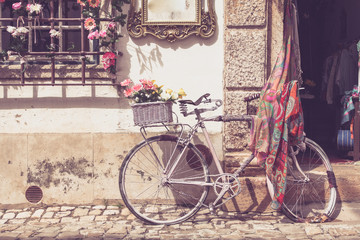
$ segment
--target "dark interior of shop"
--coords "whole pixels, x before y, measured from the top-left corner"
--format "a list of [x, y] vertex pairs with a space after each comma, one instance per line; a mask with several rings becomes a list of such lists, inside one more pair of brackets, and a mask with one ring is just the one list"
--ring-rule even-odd
[[347, 92], [352, 90], [354, 86], [358, 84], [358, 55], [357, 44], [360, 39], [360, 29], [359, 25], [360, 21], [360, 0], [298, 0], [297, 4], [299, 24], [299, 36], [304, 85], [305, 89], [301, 93], [301, 99], [304, 111], [305, 131], [307, 136], [320, 144], [326, 151], [332, 160], [337, 159], [352, 159], [350, 150], [338, 142], [337, 137], [340, 130], [350, 130], [351, 121], [343, 122], [343, 109], [341, 101], [343, 97]]

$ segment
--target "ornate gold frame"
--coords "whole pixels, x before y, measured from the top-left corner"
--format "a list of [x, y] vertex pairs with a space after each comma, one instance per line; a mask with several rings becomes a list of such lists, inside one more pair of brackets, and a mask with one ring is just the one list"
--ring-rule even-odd
[[192, 35], [201, 36], [199, 37], [207, 38], [211, 37], [214, 33], [216, 29], [216, 20], [214, 6], [214, 0], [206, 0], [207, 2], [208, 11], [206, 13], [201, 4], [201, 0], [196, 0], [198, 5], [196, 6], [199, 8], [197, 20], [192, 22], [186, 21], [157, 22], [155, 21], [152, 22], [146, 21], [146, 17], [147, 11], [144, 6], [147, 0], [141, 0], [141, 9], [136, 9], [136, 0], [131, 0], [130, 7], [127, 24], [127, 28], [129, 35], [135, 38], [139, 38], [147, 36], [149, 34], [154, 36], [160, 39], [165, 39], [170, 42], [174, 42], [178, 40], [184, 39]]

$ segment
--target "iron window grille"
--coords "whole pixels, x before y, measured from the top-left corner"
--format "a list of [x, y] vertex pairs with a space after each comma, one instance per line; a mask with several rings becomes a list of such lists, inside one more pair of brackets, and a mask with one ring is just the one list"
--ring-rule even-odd
[[[29, 29], [27, 50], [20, 58], [13, 53], [9, 60], [1, 65], [20, 64], [20, 79], [15, 82], [10, 82], [5, 79], [0, 80], [0, 86], [51, 85], [117, 85], [114, 78], [104, 77], [86, 77], [86, 66], [90, 64], [98, 64], [100, 56], [105, 53], [100, 51], [98, 47], [98, 43], [95, 39], [91, 44], [87, 38], [87, 31], [84, 26], [84, 17], [82, 13], [83, 7], [78, 4], [76, 0], [50, 0], [46, 6], [44, 6], [41, 17], [33, 17], [29, 16], [22, 18], [15, 17], [11, 11], [4, 11], [3, 4], [5, 3], [0, 3], [1, 8], [0, 15], [0, 53], [9, 42], [11, 37], [6, 30], [9, 25], [16, 26], [23, 25]], [[38, 78], [25, 78], [26, 64], [50, 64], [50, 78], [41, 78], [40, 82]], [[81, 65], [81, 70], [80, 77], [76, 77], [66, 78], [56, 77], [56, 64], [77, 64]], [[61, 37], [57, 39], [50, 37], [49, 31], [54, 29], [61, 33]], [[104, 18], [98, 17], [94, 19], [102, 23], [112, 21], [112, 18]], [[99, 66], [98, 71], [104, 71]], [[25, 3], [25, 0], [20, 1]], [[23, 60], [26, 56], [26, 61]]]

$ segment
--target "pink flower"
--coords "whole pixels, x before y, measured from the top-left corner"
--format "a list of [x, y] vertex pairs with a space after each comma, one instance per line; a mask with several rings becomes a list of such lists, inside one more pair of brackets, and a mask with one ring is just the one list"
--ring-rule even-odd
[[133, 91], [131, 88], [129, 89], [125, 89], [123, 93], [124, 93], [125, 97], [128, 97], [132, 95]]
[[140, 80], [139, 80], [143, 86], [146, 90], [155, 90], [156, 88], [151, 80], [142, 79]]
[[22, 2], [18, 2], [13, 4], [12, 3], [12, 8], [15, 10], [19, 10], [20, 9], [22, 4], [20, 3]]
[[27, 4], [26, 9], [28, 11], [30, 11], [31, 4]]
[[128, 86], [132, 81], [130, 79], [126, 79], [119, 84], [122, 86]]
[[102, 30], [101, 32], [100, 30], [99, 36], [102, 38], [106, 38], [107, 35], [106, 30]]
[[95, 20], [92, 18], [87, 18], [85, 21], [85, 29], [90, 30], [94, 29], [96, 26]]
[[114, 66], [115, 64], [115, 60], [116, 56], [115, 53], [112, 52], [108, 52], [104, 54], [102, 58], [102, 62], [104, 66], [104, 68], [105, 70], [109, 68], [110, 66]]
[[116, 27], [116, 23], [112, 22], [111, 21], [108, 25], [109, 30], [110, 29], [114, 29]]
[[132, 89], [132, 90], [136, 92], [140, 91], [143, 87], [142, 84], [137, 84], [133, 86]]
[[98, 30], [92, 32], [88, 35], [88, 39], [90, 40], [99, 39], [99, 35], [100, 37]]
[[4, 3], [6, 1], [4, 0], [0, 0], [0, 3]]
[[116, 57], [115, 53], [111, 52], [106, 52], [103, 56], [103, 58], [115, 59]]

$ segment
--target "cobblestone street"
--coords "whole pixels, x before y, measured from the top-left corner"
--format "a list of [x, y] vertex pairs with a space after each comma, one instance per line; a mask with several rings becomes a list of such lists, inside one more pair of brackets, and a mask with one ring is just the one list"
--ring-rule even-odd
[[127, 209], [114, 206], [96, 205], [98, 206], [62, 206], [35, 208], [0, 210], [0, 239], [118, 239], [272, 239], [276, 240], [287, 239], [360, 239], [360, 222], [337, 220], [328, 223], [318, 224], [308, 224], [292, 223], [282, 214], [262, 213], [241, 214], [218, 211], [216, 215], [211, 215], [208, 209], [203, 208], [195, 217], [189, 221], [179, 224], [169, 226], [159, 225], [147, 225], [136, 219]]

